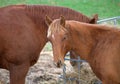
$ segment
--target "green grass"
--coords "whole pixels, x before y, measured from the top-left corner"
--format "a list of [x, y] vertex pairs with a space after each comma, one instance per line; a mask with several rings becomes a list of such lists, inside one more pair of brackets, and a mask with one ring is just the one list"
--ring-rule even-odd
[[88, 16], [91, 16], [96, 13], [99, 14], [100, 19], [101, 18], [105, 18], [117, 16], [120, 16], [120, 0], [0, 0], [0, 6], [4, 6], [14, 4], [41, 4], [52, 5], [63, 6], [68, 7], [83, 13], [84, 14]]
[[52, 46], [50, 42], [49, 42], [44, 46], [43, 51], [52, 51]]
[[0, 6], [3, 6], [15, 4], [21, 4], [25, 3], [25, 0], [0, 0]]

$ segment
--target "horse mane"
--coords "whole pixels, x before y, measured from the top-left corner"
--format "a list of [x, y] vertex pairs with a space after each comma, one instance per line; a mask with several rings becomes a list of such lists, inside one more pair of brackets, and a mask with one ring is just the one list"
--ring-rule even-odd
[[[99, 41], [100, 43], [99, 39], [100, 41], [102, 37], [102, 40], [108, 40], [109, 41], [114, 39], [114, 37], [115, 39], [117, 35], [120, 34], [120, 29], [118, 27], [109, 25], [95, 24], [93, 24], [95, 25], [86, 23], [75, 21], [70, 21], [75, 25], [79, 25], [79, 27], [75, 26], [77, 27], [75, 29], [79, 30], [80, 24], [81, 26], [80, 30], [82, 30], [82, 32], [81, 32], [82, 34], [84, 29], [86, 34], [84, 34], [84, 38], [88, 33], [89, 37], [90, 35], [92, 39], [93, 38], [96, 42]], [[70, 22], [69, 24], [71, 24]], [[75, 23], [77, 24], [74, 24]], [[73, 33], [73, 30], [72, 31]]]
[[36, 24], [40, 24], [41, 23], [45, 25], [47, 25], [43, 22], [45, 22], [45, 16], [47, 15], [53, 19], [56, 19], [60, 17], [61, 15], [65, 16], [65, 19], [68, 20], [76, 20], [77, 21], [89, 23], [91, 20], [92, 19], [84, 15], [83, 14], [73, 10], [69, 8], [63, 7], [54, 6], [40, 5], [26, 5], [25, 9], [28, 15], [32, 17], [31, 18], [35, 20]]
[[[115, 35], [120, 33], [120, 29], [118, 27], [107, 25], [102, 25], [98, 24], [100, 25], [95, 25], [96, 28], [92, 29], [91, 34], [94, 39], [98, 40], [100, 39], [97, 39], [103, 37], [106, 38], [104, 37], [108, 38], [108, 36], [112, 36], [110, 37], [117, 36]], [[94, 38], [95, 36], [96, 34], [97, 36], [98, 37]], [[94, 27], [94, 26], [93, 25], [93, 27]]]
[[13, 9], [11, 8], [19, 9], [23, 9], [27, 16], [31, 17], [31, 18], [34, 22], [36, 24], [42, 27], [42, 26], [46, 28], [47, 28], [46, 24], [45, 23], [45, 16], [47, 15], [53, 19], [56, 19], [60, 17], [61, 15], [65, 17], [66, 20], [74, 20], [87, 23], [97, 23], [94, 21], [96, 21], [98, 16], [96, 15], [92, 18], [90, 18], [83, 14], [72, 9], [65, 7], [55, 6], [41, 5], [28, 5], [22, 4], [24, 5], [11, 5], [0, 8], [2, 9], [7, 7]]
[[50, 33], [65, 32], [69, 31], [65, 28], [61, 26], [63, 25], [60, 24], [60, 19], [56, 19], [50, 24], [48, 32], [48, 37]]
[[81, 13], [78, 12], [69, 8], [65, 7], [54, 6], [40, 5], [26, 5], [26, 10], [27, 10], [33, 14], [34, 16], [34, 14], [40, 16], [37, 14], [42, 14], [44, 16], [47, 14], [48, 15], [53, 19], [59, 18], [60, 15], [66, 15], [68, 16], [64, 19], [70, 20], [73, 20], [74, 19], [78, 21], [89, 22], [90, 20], [91, 19]]
[[5, 8], [7, 7], [13, 9], [11, 8], [19, 9], [23, 9], [24, 13], [26, 13], [27, 16], [31, 18], [36, 25], [40, 28], [46, 28], [47, 30], [47, 25], [45, 23], [45, 16], [47, 15], [53, 19], [56, 19], [60, 17], [61, 15], [65, 17], [66, 20], [74, 20], [87, 23], [95, 23], [96, 20], [95, 20], [97, 16], [94, 16], [92, 19], [81, 13], [69, 8], [65, 7], [56, 6], [40, 5], [26, 5], [22, 4], [24, 5], [12, 5], [4, 7], [1, 8]]

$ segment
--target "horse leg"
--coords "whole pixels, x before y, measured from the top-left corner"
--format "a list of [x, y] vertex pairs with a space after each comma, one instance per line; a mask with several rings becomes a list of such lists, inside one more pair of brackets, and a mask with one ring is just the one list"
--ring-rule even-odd
[[25, 78], [30, 66], [29, 63], [23, 63], [25, 64], [17, 65], [12, 64], [10, 67], [10, 84], [25, 84]]

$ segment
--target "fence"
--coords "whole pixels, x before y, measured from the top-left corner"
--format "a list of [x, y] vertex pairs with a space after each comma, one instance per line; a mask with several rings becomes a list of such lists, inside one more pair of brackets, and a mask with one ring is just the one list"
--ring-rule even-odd
[[[83, 62], [87, 62], [85, 60], [81, 60], [79, 56], [78, 59], [73, 59], [65, 58], [65, 61], [73, 61], [77, 62], [78, 66], [78, 83], [76, 84], [80, 84], [80, 70], [81, 64], [79, 63]], [[63, 74], [59, 76], [61, 77], [58, 78], [63, 79], [63, 84], [66, 84], [67, 81], [72, 81], [77, 79], [75, 78], [73, 78], [69, 77], [71, 78], [66, 78], [66, 65], [64, 63], [63, 70]], [[101, 20], [97, 21], [98, 25], [99, 24], [106, 22], [113, 22], [114, 25], [118, 25], [117, 24], [118, 19], [120, 19], [120, 16], [116, 16], [118, 17], [114, 17]], [[102, 84], [102, 82], [100, 81], [96, 84]], [[73, 82], [69, 83], [72, 84], [72, 83]], [[67, 55], [69, 55], [68, 53]]]
[[109, 18], [97, 21], [98, 24], [100, 24], [104, 22], [108, 22], [111, 21], [115, 24], [113, 25], [117, 25], [117, 20], [120, 19], [120, 16], [116, 16], [118, 17]]

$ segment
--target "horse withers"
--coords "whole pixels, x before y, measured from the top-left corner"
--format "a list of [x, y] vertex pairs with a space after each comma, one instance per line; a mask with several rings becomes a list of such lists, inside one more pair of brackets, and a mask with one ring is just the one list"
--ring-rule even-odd
[[64, 17], [59, 18], [61, 19], [56, 19], [52, 21], [50, 20], [52, 19], [46, 19], [46, 22], [51, 22], [49, 26], [48, 32], [47, 36], [49, 40], [52, 44], [54, 59], [54, 61], [57, 67], [58, 67], [62, 66], [64, 62], [64, 58], [66, 53], [71, 50], [75, 52], [76, 54], [80, 56], [80, 58], [86, 60], [90, 65], [93, 71], [96, 75], [102, 82], [104, 84], [120, 84], [120, 50], [119, 52], [120, 46], [120, 31], [119, 29], [107, 26], [95, 24], [94, 25], [92, 24], [82, 23], [77, 21], [69, 20], [65, 20]]

